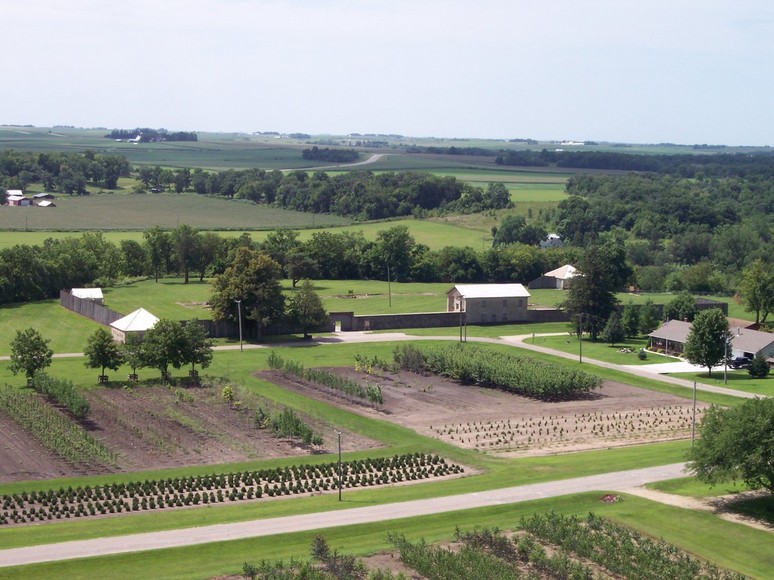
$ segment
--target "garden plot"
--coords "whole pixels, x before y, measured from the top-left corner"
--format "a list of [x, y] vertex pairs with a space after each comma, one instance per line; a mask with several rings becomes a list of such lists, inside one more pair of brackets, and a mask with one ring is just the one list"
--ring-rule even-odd
[[[277, 373], [268, 371], [260, 374], [267, 380], [310, 396], [329, 401], [365, 415], [380, 417], [459, 447], [509, 455], [537, 455], [671, 440], [690, 437], [692, 421], [692, 404], [690, 400], [606, 380], [599, 390], [569, 401], [549, 402], [535, 400], [496, 390], [456, 384], [436, 375], [424, 376], [407, 372], [371, 374], [362, 373], [348, 368], [332, 369], [346, 377], [359, 380], [366, 384], [380, 384], [384, 403], [375, 408], [360, 404], [306, 381], [284, 377]], [[708, 405], [698, 403], [697, 408], [697, 423]]]
[[[39, 445], [15, 422], [0, 411], [0, 482], [155, 469], [183, 466], [219, 464], [280, 457], [301, 456], [314, 452], [333, 452], [336, 448], [335, 434], [327, 426], [312, 424], [314, 430], [323, 434], [322, 446], [307, 446], [294, 439], [277, 438], [267, 429], [256, 429], [253, 411], [246, 406], [226, 403], [220, 395], [220, 389], [211, 387], [181, 388], [162, 386], [139, 386], [132, 389], [97, 389], [87, 393], [92, 412], [80, 424], [88, 435], [106, 447], [115, 456], [115, 461], [105, 462], [75, 458], [66, 461]], [[344, 451], [362, 450], [379, 446], [376, 442], [348, 432], [341, 443]], [[51, 411], [67, 419], [67, 415], [55, 407], [50, 407]]]

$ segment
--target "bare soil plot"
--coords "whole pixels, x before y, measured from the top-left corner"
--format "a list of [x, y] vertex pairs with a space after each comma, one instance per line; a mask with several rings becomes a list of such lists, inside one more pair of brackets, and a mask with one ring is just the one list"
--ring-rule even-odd
[[[330, 401], [365, 415], [380, 417], [418, 432], [460, 447], [510, 455], [545, 454], [671, 440], [690, 436], [692, 420], [692, 402], [682, 398], [609, 381], [597, 392], [572, 401], [546, 402], [522, 397], [496, 390], [458, 384], [437, 376], [426, 376], [403, 372], [392, 374], [369, 375], [347, 368], [333, 369], [351, 379], [380, 384], [385, 403], [377, 409], [338, 397], [335, 393], [294, 378], [289, 379], [275, 372], [260, 373], [267, 380], [310, 396]], [[708, 405], [697, 404], [697, 421]]]
[[[217, 387], [185, 388], [162, 386], [139, 386], [133, 389], [97, 389], [87, 394], [92, 411], [87, 420], [82, 424], [88, 433], [101, 441], [118, 456], [117, 465], [71, 466], [43, 448], [10, 419], [0, 413], [0, 482], [16, 481], [66, 476], [135, 471], [195, 465], [205, 465], [333, 452], [338, 448], [333, 429], [324, 424], [309, 421], [310, 426], [323, 437], [323, 446], [307, 446], [290, 439], [278, 439], [268, 430], [255, 428], [252, 411], [245, 407], [224, 402]], [[342, 449], [346, 451], [377, 447], [378, 443], [353, 433], [347, 433], [342, 440]]]

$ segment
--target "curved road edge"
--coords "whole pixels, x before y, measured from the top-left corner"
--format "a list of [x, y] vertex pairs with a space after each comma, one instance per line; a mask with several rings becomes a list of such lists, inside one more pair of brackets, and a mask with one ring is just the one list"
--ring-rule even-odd
[[685, 476], [685, 464], [680, 463], [541, 483], [458, 495], [356, 508], [242, 522], [94, 539], [16, 548], [0, 551], [0, 567], [4, 567], [179, 547], [234, 540], [384, 521], [529, 501], [591, 491], [620, 491], [654, 482]]

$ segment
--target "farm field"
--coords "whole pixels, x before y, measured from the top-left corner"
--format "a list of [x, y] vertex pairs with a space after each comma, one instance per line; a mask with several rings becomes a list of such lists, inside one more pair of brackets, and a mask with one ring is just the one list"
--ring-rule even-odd
[[273, 229], [282, 225], [289, 227], [329, 226], [350, 223], [348, 219], [330, 215], [315, 215], [264, 206], [238, 200], [229, 200], [191, 194], [108, 194], [66, 197], [58, 196], [55, 208], [25, 207], [0, 207], [0, 230], [65, 230], [78, 232], [92, 230], [145, 230], [157, 225], [169, 229], [185, 224], [204, 229]]
[[[193, 226], [203, 231], [211, 231], [223, 237], [237, 237], [246, 232], [256, 242], [264, 241], [270, 232], [279, 227], [287, 227], [298, 232], [300, 241], [307, 241], [315, 232], [326, 231], [333, 233], [348, 232], [362, 232], [366, 240], [375, 240], [379, 232], [384, 231], [395, 226], [406, 226], [416, 241], [436, 250], [448, 246], [468, 246], [477, 249], [491, 246], [492, 239], [490, 234], [462, 227], [441, 221], [408, 219], [385, 222], [372, 222], [322, 228], [313, 228], [288, 222], [257, 222], [245, 229], [211, 229], [195, 226], [196, 219], [195, 215], [181, 214], [179, 223]], [[42, 245], [47, 238], [59, 239], [80, 237], [84, 231], [67, 231], [33, 230], [31, 224], [26, 232], [22, 223], [22, 231], [0, 230], [0, 249], [20, 244], [33, 245]], [[143, 241], [143, 231], [154, 226], [145, 220], [145, 224], [139, 222], [136, 230], [127, 230], [127, 225], [117, 229], [105, 230], [93, 229], [101, 232], [105, 239], [115, 244], [125, 240]], [[177, 217], [171, 216], [169, 220], [175, 220], [169, 228], [177, 227]], [[224, 200], [210, 200], [216, 203], [230, 203]], [[301, 214], [303, 220], [311, 219], [307, 214]], [[25, 211], [29, 208], [12, 208]], [[7, 208], [1, 208], [1, 213]], [[260, 227], [264, 229], [251, 229]]]
[[[380, 385], [385, 403], [372, 410], [366, 406], [347, 406], [358, 413], [391, 421], [425, 436], [436, 438], [450, 445], [511, 457], [551, 454], [638, 444], [684, 438], [691, 435], [691, 402], [686, 399], [607, 381], [599, 391], [564, 402], [545, 402], [496, 390], [460, 384], [435, 375], [420, 375], [403, 371], [396, 373], [377, 371], [368, 374], [348, 368], [331, 369], [338, 374], [361, 383]], [[260, 377], [307, 396], [335, 404], [343, 405], [341, 395], [303, 380], [273, 371], [266, 371]], [[701, 416], [707, 405], [701, 404], [697, 409], [697, 417]]]

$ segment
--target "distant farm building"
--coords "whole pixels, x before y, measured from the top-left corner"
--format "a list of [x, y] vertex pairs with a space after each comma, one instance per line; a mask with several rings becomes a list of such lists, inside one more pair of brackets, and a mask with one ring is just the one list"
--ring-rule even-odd
[[549, 233], [545, 240], [540, 241], [540, 248], [544, 249], [556, 247], [561, 247], [563, 243], [561, 238], [558, 234], [554, 233]]
[[104, 304], [104, 297], [101, 288], [74, 288], [70, 290], [72, 295], [85, 300], [89, 300], [100, 304]]
[[124, 343], [127, 336], [132, 335], [142, 338], [145, 332], [151, 328], [157, 323], [159, 319], [143, 308], [139, 308], [126, 316], [117, 320], [110, 324], [113, 337], [116, 342]]
[[37, 207], [56, 207], [56, 204], [52, 201], [48, 200], [44, 200], [37, 203]]
[[576, 275], [577, 269], [573, 266], [568, 264], [548, 272], [533, 281], [529, 282], [528, 287], [531, 289], [568, 289], [571, 283], [572, 278]]
[[447, 312], [464, 312], [466, 316], [466, 322], [471, 324], [524, 321], [528, 319], [527, 313], [529, 293], [522, 284], [461, 284], [455, 286], [447, 292]]
[[8, 195], [6, 203], [8, 206], [27, 207], [32, 205], [32, 200], [22, 195], [15, 195]]

